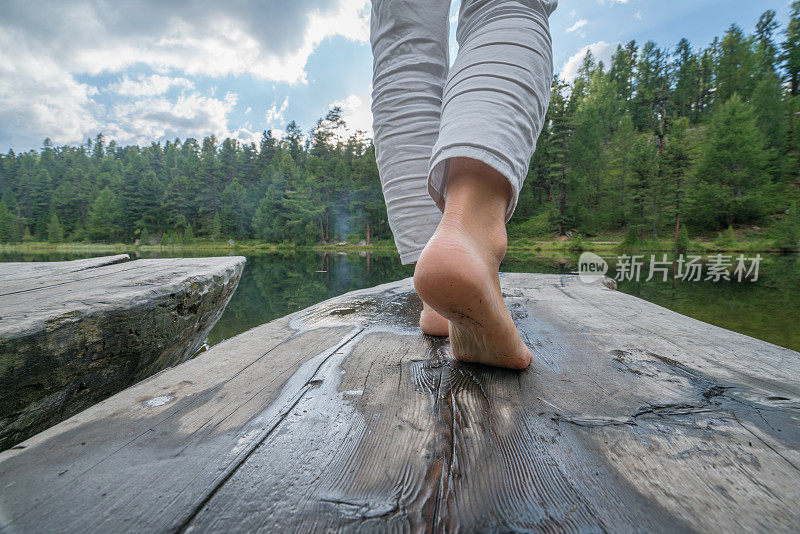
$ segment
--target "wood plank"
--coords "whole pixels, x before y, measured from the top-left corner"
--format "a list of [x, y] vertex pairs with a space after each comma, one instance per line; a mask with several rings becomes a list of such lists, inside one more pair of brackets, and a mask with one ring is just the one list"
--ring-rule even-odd
[[29, 281], [49, 276], [81, 271], [128, 261], [130, 258], [129, 254], [119, 254], [119, 255], [96, 257], [76, 260], [52, 262], [0, 262], [0, 280], [5, 288], [6, 282], [21, 280]]
[[[197, 351], [220, 316], [238, 284], [244, 261], [241, 257], [139, 260], [116, 264], [113, 257], [105, 260], [84, 260], [26, 267], [0, 277], [6, 292], [0, 299], [0, 447], [6, 448], [64, 419], [126, 387], [169, 366], [185, 360]], [[26, 271], [31, 278], [14, 279]]]
[[[451, 358], [446, 340], [422, 336], [415, 327], [420, 305], [408, 280], [344, 295], [236, 337], [191, 361], [164, 372], [25, 442], [25, 449], [0, 453], [0, 527], [22, 531], [61, 530], [229, 531], [522, 530], [545, 531], [796, 531], [800, 526], [800, 410], [800, 354], [697, 321], [597, 284], [584, 284], [573, 276], [508, 274], [501, 278], [507, 303], [535, 357], [529, 370], [516, 372], [457, 362]], [[175, 397], [162, 407], [146, 407], [159, 394]]]

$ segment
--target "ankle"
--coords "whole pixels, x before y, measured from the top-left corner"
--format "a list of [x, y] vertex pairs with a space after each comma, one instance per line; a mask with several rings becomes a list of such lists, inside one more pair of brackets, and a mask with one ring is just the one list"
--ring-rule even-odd
[[451, 162], [449, 179], [446, 194], [444, 211], [441, 224], [446, 227], [456, 227], [466, 232], [499, 263], [505, 255], [507, 244], [507, 236], [505, 224], [506, 213], [511, 197], [511, 189], [507, 179], [489, 166], [477, 161], [464, 158], [456, 158]]

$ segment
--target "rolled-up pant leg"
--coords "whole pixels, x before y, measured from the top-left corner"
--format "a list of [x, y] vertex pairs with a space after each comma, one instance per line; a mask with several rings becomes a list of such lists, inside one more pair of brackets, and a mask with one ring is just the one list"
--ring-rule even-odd
[[372, 103], [375, 152], [391, 229], [403, 264], [414, 263], [441, 220], [441, 212], [431, 198], [427, 189], [430, 158], [439, 130], [442, 94], [447, 77], [448, 64], [449, 0], [372, 0], [371, 43], [374, 57]]
[[457, 35], [460, 50], [450, 70], [443, 97], [439, 136], [433, 150], [428, 188], [431, 196], [443, 211], [448, 175], [448, 159], [456, 157], [467, 157], [486, 163], [509, 179], [513, 194], [506, 216], [506, 222], [513, 213], [548, 107], [553, 70], [548, 17], [557, 5], [557, 0], [462, 0]]

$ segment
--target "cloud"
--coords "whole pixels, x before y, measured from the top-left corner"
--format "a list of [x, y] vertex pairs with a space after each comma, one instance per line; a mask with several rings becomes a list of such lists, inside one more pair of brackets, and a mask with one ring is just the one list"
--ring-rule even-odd
[[[141, 0], [133, 6], [126, 2], [41, 0], [5, 0], [0, 21], [0, 145], [32, 146], [48, 135], [57, 143], [80, 142], [106, 124], [129, 124], [134, 130], [120, 133], [120, 138], [139, 138], [142, 132], [159, 130], [153, 125], [146, 127], [122, 116], [118, 121], [110, 114], [125, 110], [114, 105], [107, 109], [94, 100], [101, 89], [78, 80], [124, 73], [132, 67], [147, 73], [134, 78], [125, 75], [102, 89], [105, 94], [151, 102], [149, 98], [167, 95], [175, 88], [191, 92], [193, 76], [220, 77], [248, 74], [256, 79], [294, 84], [306, 82], [306, 61], [320, 43], [334, 35], [358, 42], [368, 41], [368, 0], [231, 0], [222, 3], [215, 0]], [[219, 131], [218, 108], [208, 110], [209, 121], [183, 122], [188, 126], [212, 125]], [[213, 105], [223, 99], [191, 95], [197, 105]], [[173, 105], [186, 105], [174, 93], [168, 101]], [[204, 135], [199, 130], [185, 134]]]
[[164, 76], [155, 74], [149, 76], [141, 75], [134, 79], [129, 78], [126, 74], [118, 82], [110, 84], [104, 89], [121, 96], [130, 96], [134, 97], [162, 95], [166, 93], [174, 87], [186, 89], [194, 89], [194, 83], [186, 78]]
[[566, 29], [566, 33], [574, 32], [575, 31], [587, 25], [589, 20], [585, 19], [581, 19], [577, 21], [573, 24], [573, 25]]
[[369, 91], [366, 96], [362, 95], [351, 94], [347, 98], [333, 102], [330, 107], [340, 106], [343, 112], [342, 117], [347, 127], [346, 136], [358, 131], [364, 131], [370, 138], [372, 134], [371, 96], [367, 96], [371, 93], [371, 86]]
[[599, 4], [603, 5], [607, 3], [614, 4], [616, 3], [621, 4], [625, 4], [629, 1], [627, 0], [599, 0]]
[[134, 8], [122, 2], [96, 2], [89, 0], [66, 2], [54, 0], [33, 3], [22, 0], [12, 0], [5, 10], [0, 27], [3, 32], [13, 28], [21, 29], [21, 36], [36, 52], [55, 58], [72, 72], [94, 74], [120, 71], [134, 64], [145, 64], [159, 72], [177, 69], [187, 74], [203, 74], [211, 76], [248, 73], [258, 78], [293, 83], [305, 80], [304, 66], [308, 57], [322, 40], [335, 35], [358, 41], [368, 40], [367, 0], [233, 0], [226, 2], [207, 0], [176, 0], [168, 3], [158, 0], [141, 0]]
[[567, 60], [560, 70], [559, 75], [562, 79], [570, 83], [574, 81], [578, 74], [578, 70], [586, 54], [587, 50], [591, 50], [596, 60], [601, 61], [608, 67], [611, 58], [620, 42], [616, 41], [609, 43], [604, 41], [600, 41], [585, 46]]
[[641, 10], [637, 10], [634, 14], [634, 18], [635, 18], [638, 20], [642, 20], [642, 15]]
[[108, 113], [108, 121], [103, 124], [105, 135], [122, 143], [148, 144], [154, 139], [186, 136], [188, 132], [197, 132], [202, 135], [215, 135], [219, 138], [230, 137], [244, 138], [248, 140], [253, 136], [252, 132], [228, 131], [228, 115], [236, 105], [237, 95], [229, 92], [222, 98], [216, 98], [195, 93], [179, 95], [176, 100], [171, 100], [163, 96], [147, 97], [115, 105]]
[[[14, 145], [13, 141], [21, 139], [23, 148], [35, 146], [48, 136], [57, 142], [68, 140], [82, 141], [89, 133], [97, 131], [99, 125], [94, 113], [102, 108], [92, 100], [98, 89], [87, 84], [79, 82], [51, 57], [33, 54], [17, 31], [0, 32], [0, 144], [8, 147]], [[36, 132], [33, 136], [31, 130]]]
[[288, 107], [289, 103], [289, 98], [290, 97], [286, 96], [282, 104], [278, 107], [277, 101], [273, 101], [272, 106], [267, 110], [266, 115], [266, 122], [268, 126], [272, 126], [274, 123], [283, 124], [284, 120], [284, 113]]

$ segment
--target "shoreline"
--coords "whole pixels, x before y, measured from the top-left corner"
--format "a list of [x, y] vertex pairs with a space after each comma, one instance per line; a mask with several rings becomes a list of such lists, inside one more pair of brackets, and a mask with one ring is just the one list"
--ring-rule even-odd
[[[392, 242], [382, 242], [364, 245], [350, 243], [340, 244], [297, 245], [289, 243], [267, 243], [250, 241], [231, 243], [223, 242], [199, 241], [192, 243], [176, 243], [165, 245], [140, 245], [120, 243], [58, 243], [38, 242], [16, 243], [0, 243], [0, 253], [96, 253], [140, 251], [145, 252], [227, 252], [274, 253], [304, 251], [356, 253], [363, 252], [398, 254]], [[585, 251], [604, 253], [650, 252], [669, 253], [675, 252], [674, 243], [670, 240], [629, 245], [623, 245], [623, 241], [575, 239], [571, 241], [551, 240], [535, 240], [524, 238], [511, 238], [508, 243], [507, 252], [521, 252], [532, 253], [555, 252], [576, 254]], [[686, 252], [696, 254], [724, 252], [733, 253], [781, 253], [766, 240], [744, 240], [722, 245], [712, 241], [692, 240]]]

